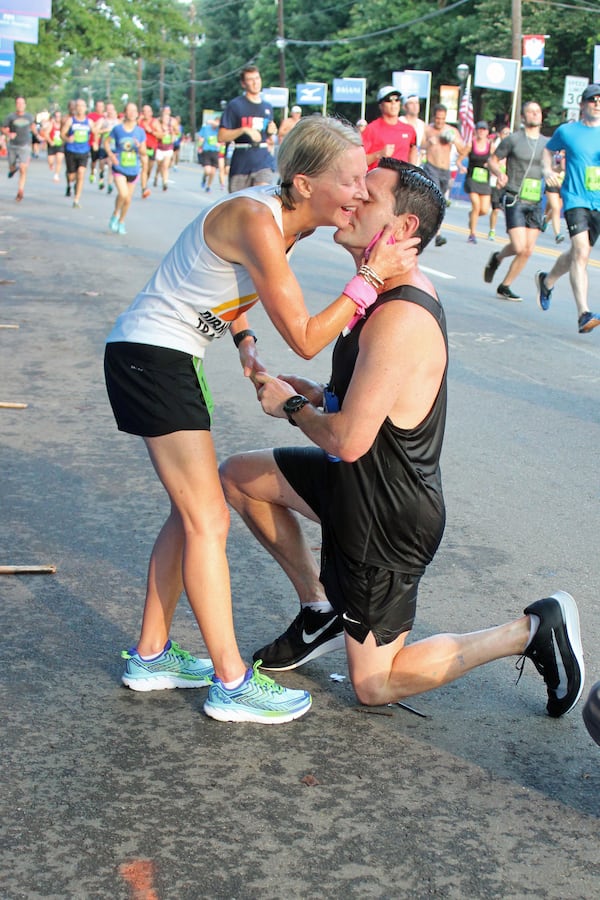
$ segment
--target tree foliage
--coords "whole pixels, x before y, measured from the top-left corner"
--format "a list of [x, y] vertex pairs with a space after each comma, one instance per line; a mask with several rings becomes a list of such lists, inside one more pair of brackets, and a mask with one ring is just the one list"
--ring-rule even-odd
[[[512, 0], [368, 0], [257, 0], [196, 0], [190, 5], [174, 0], [53, 0], [53, 19], [40, 22], [40, 45], [16, 44], [16, 75], [4, 94], [11, 97], [18, 92], [62, 101], [70, 92], [69, 79], [76, 84], [96, 69], [103, 73], [111, 62], [124, 79], [135, 80], [136, 68], [131, 60], [143, 59], [142, 98], [156, 103], [159, 93], [170, 98], [171, 106], [187, 104], [190, 92], [190, 53], [194, 53], [197, 108], [216, 108], [239, 91], [239, 69], [252, 61], [260, 68], [264, 86], [280, 84], [280, 52], [275, 43], [278, 33], [278, 4], [284, 4], [285, 68], [293, 102], [295, 84], [307, 81], [331, 82], [334, 77], [365, 77], [371, 103], [380, 84], [389, 82], [395, 70], [414, 69], [432, 71], [432, 101], [436, 102], [440, 84], [457, 83], [456, 65], [465, 61], [473, 73], [476, 54], [512, 57]], [[548, 35], [545, 73], [523, 72], [522, 97], [539, 100], [550, 118], [560, 118], [564, 75], [592, 76], [593, 46], [600, 41], [595, 13], [586, 10], [595, 0], [583, 5], [558, 4], [558, 0], [522, 0], [522, 32]], [[476, 115], [491, 118], [510, 107], [511, 94], [475, 89]], [[136, 97], [136, 83], [130, 83], [128, 93]]]

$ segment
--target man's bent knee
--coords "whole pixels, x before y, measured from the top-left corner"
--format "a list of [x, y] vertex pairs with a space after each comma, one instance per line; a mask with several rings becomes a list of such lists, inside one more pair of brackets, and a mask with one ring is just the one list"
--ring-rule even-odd
[[239, 480], [242, 474], [243, 462], [243, 454], [236, 454], [223, 461], [219, 466], [219, 475], [225, 496], [227, 502], [234, 506], [233, 500], [239, 493]]

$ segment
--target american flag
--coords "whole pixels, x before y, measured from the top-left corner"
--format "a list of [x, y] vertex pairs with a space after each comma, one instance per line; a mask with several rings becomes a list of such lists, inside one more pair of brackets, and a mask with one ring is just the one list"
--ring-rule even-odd
[[458, 115], [460, 126], [460, 130], [462, 139], [465, 144], [471, 144], [473, 137], [475, 128], [474, 113], [471, 89], [469, 80], [461, 101]]

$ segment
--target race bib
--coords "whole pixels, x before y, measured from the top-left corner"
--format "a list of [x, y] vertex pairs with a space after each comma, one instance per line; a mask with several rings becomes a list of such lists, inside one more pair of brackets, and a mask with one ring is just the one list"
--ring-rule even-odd
[[474, 182], [483, 184], [487, 184], [489, 180], [489, 172], [486, 168], [475, 166], [472, 171], [471, 177]]
[[87, 129], [75, 129], [73, 136], [73, 143], [88, 143], [88, 137], [89, 133]]
[[541, 192], [542, 184], [541, 179], [525, 178], [522, 183], [519, 195], [520, 199], [530, 202], [539, 202], [541, 199]]
[[587, 166], [585, 170], [585, 186], [586, 190], [595, 191], [600, 190], [600, 166]]
[[120, 156], [120, 165], [124, 168], [132, 168], [136, 166], [137, 157], [135, 151], [121, 151]]

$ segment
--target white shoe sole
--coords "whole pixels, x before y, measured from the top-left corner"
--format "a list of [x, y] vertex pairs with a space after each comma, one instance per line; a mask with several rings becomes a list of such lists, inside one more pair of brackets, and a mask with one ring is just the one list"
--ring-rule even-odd
[[571, 711], [579, 700], [583, 691], [585, 678], [585, 669], [581, 639], [579, 615], [576, 603], [573, 597], [567, 592], [560, 590], [550, 596], [557, 600], [560, 606], [565, 620], [567, 635], [571, 648], [577, 660], [580, 670], [580, 683], [579, 690], [569, 709], [565, 710], [565, 714]]
[[280, 672], [293, 670], [299, 668], [307, 663], [331, 652], [337, 651], [345, 648], [345, 641], [344, 634], [342, 633], [332, 638], [328, 641], [318, 646], [300, 661], [292, 663], [286, 666], [270, 666], [265, 664], [261, 664], [260, 669], [266, 671]]
[[175, 689], [180, 688], [185, 689], [209, 687], [212, 683], [212, 680], [204, 681], [193, 681], [173, 677], [163, 676], [158, 676], [155, 678], [131, 678], [125, 674], [121, 678], [123, 685], [133, 690], [143, 692]]
[[238, 723], [247, 722], [268, 725], [272, 725], [285, 724], [301, 717], [308, 712], [312, 704], [312, 697], [306, 706], [294, 712], [274, 717], [269, 717], [240, 708], [236, 709], [225, 709], [219, 706], [215, 706], [207, 700], [204, 704], [203, 708], [206, 715], [216, 720], [223, 722], [233, 722]]

